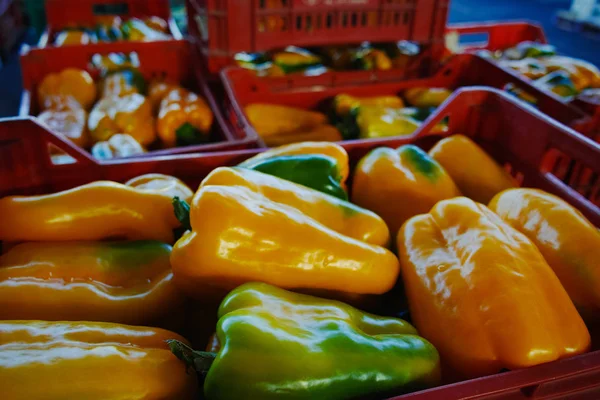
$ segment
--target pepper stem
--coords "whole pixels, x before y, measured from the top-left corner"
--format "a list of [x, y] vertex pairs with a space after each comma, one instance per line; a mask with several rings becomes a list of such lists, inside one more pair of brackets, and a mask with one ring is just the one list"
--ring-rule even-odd
[[197, 373], [206, 374], [209, 370], [217, 355], [215, 352], [196, 351], [178, 340], [170, 339], [166, 341], [172, 353], [179, 359], [185, 363], [188, 368], [193, 368]]
[[174, 212], [176, 217], [181, 224], [184, 231], [187, 230], [191, 230], [190, 215], [190, 206], [185, 201], [180, 199], [179, 197], [175, 196], [172, 201], [172, 204], [174, 208]]

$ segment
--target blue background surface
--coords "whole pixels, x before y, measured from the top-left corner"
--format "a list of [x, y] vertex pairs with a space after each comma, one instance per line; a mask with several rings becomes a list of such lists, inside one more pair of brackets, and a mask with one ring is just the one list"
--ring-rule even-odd
[[[549, 42], [555, 45], [561, 53], [575, 57], [582, 58], [600, 66], [600, 40], [594, 40], [577, 33], [566, 32], [558, 29], [554, 23], [554, 16], [557, 10], [570, 8], [570, 0], [451, 0], [451, 6], [449, 18], [450, 23], [496, 20], [528, 20], [537, 22], [543, 26]], [[17, 54], [16, 51], [0, 71], [0, 117], [16, 115], [18, 111], [21, 91], [21, 78]], [[35, 44], [35, 38], [30, 35], [24, 41]]]

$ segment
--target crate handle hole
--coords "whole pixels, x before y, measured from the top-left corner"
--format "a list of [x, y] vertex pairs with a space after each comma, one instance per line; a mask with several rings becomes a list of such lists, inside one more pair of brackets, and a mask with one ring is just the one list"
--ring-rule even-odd
[[459, 35], [459, 45], [463, 46], [466, 45], [475, 46], [473, 45], [485, 47], [489, 44], [489, 33], [485, 32], [478, 32], [480, 33], [474, 32], [476, 33], [464, 33]]
[[99, 3], [101, 4], [92, 4], [92, 11], [94, 15], [129, 15], [129, 8], [127, 3], [119, 3], [105, 4]]

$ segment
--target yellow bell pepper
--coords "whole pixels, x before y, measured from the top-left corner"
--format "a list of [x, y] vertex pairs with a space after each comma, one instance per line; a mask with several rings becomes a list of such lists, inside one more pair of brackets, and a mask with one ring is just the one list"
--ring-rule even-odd
[[438, 142], [429, 152], [430, 156], [443, 166], [463, 194], [473, 200], [487, 204], [496, 194], [506, 189], [515, 187], [516, 183], [509, 173], [494, 161], [488, 154], [469, 138], [463, 135], [453, 135]]
[[341, 184], [345, 184], [349, 174], [349, 159], [348, 154], [344, 148], [339, 145], [334, 143], [318, 142], [300, 142], [286, 145], [264, 151], [250, 158], [239, 164], [239, 166], [249, 168], [258, 163], [270, 158], [282, 156], [303, 155], [314, 154], [327, 156], [331, 157], [337, 161], [337, 168]]
[[443, 364], [460, 378], [476, 377], [496, 373], [504, 369], [518, 369], [540, 364], [586, 352], [590, 347], [590, 336], [584, 323], [562, 285], [535, 245], [525, 236], [510, 226], [485, 206], [463, 197], [438, 202], [429, 213], [413, 217], [404, 224], [398, 235], [398, 249], [402, 267], [402, 276], [410, 308], [411, 316], [420, 334], [438, 349]]
[[175, 88], [165, 95], [160, 104], [157, 122], [157, 129], [159, 137], [165, 147], [173, 147], [177, 145], [186, 145], [205, 142], [209, 140], [209, 135], [214, 117], [212, 111], [204, 99], [194, 93], [182, 88]]
[[506, 222], [529, 238], [536, 245], [567, 291], [575, 304], [584, 314], [598, 318], [600, 314], [600, 271], [598, 267], [600, 260], [600, 231], [577, 210], [560, 198], [540, 190], [522, 188], [503, 191], [494, 197], [488, 206]]
[[145, 21], [138, 18], [131, 18], [122, 25], [122, 30], [127, 40], [132, 41], [147, 41], [168, 40], [172, 37], [161, 30], [163, 28], [155, 29], [156, 23], [149, 21], [150, 25]]
[[404, 102], [400, 97], [392, 95], [387, 96], [357, 97], [346, 94], [340, 94], [334, 97], [334, 108], [337, 115], [342, 116], [346, 115], [354, 108], [362, 106], [376, 106], [388, 108], [404, 108]]
[[60, 47], [64, 46], [77, 45], [85, 45], [93, 43], [93, 39], [87, 32], [80, 30], [72, 30], [71, 29], [62, 31], [57, 34], [54, 42], [55, 46], [59, 46]]
[[262, 138], [266, 139], [272, 136], [289, 134], [301, 131], [307, 131], [328, 123], [327, 118], [323, 113], [310, 111], [299, 108], [269, 104], [255, 103], [247, 106], [245, 109], [246, 114], [250, 122]]
[[134, 69], [127, 69], [110, 73], [102, 79], [100, 83], [101, 97], [105, 98], [116, 97], [123, 97], [135, 93], [144, 94], [146, 84], [144, 79], [140, 72]]
[[143, 154], [147, 151], [130, 135], [126, 134], [115, 134], [108, 139], [108, 140], [95, 143], [91, 150], [92, 155], [97, 159], [104, 160], [127, 157]]
[[38, 87], [37, 92], [38, 104], [45, 104], [47, 97], [56, 95], [71, 96], [77, 100], [84, 109], [89, 109], [96, 98], [97, 92], [95, 82], [87, 71], [74, 68], [66, 68], [59, 73], [55, 73], [46, 75]]
[[148, 87], [148, 98], [150, 102], [155, 113], [158, 113], [159, 108], [162, 101], [165, 96], [174, 89], [180, 88], [180, 86], [173, 83], [157, 80], [153, 80], [155, 81], [151, 81]]
[[151, 105], [145, 97], [138, 93], [134, 93], [121, 97], [102, 98], [94, 107], [90, 113], [88, 120], [88, 127], [91, 137], [94, 142], [105, 141], [117, 133], [124, 133], [130, 135], [143, 146], [147, 146], [153, 142], [156, 138], [156, 132], [154, 126], [154, 120], [152, 113]]
[[389, 227], [391, 235], [395, 236], [403, 223], [409, 218], [415, 215], [427, 212], [439, 201], [461, 195], [455, 184], [444, 168], [419, 148], [413, 145], [404, 145], [395, 150], [388, 148], [379, 148], [372, 151], [360, 160], [355, 170], [352, 187], [352, 202], [376, 213], [382, 217]]
[[171, 246], [155, 241], [107, 242], [89, 242], [73, 241], [69, 242], [33, 242], [19, 244], [0, 256], [0, 319], [22, 319], [103, 321], [136, 324], [156, 324], [184, 302], [174, 284], [170, 266]]
[[377, 106], [362, 106], [356, 110], [356, 123], [360, 131], [360, 138], [375, 138], [397, 136], [404, 136], [412, 134], [420, 127], [420, 123], [407, 115], [400, 109]]
[[100, 240], [110, 238], [125, 238], [131, 240], [158, 240], [170, 244], [173, 240], [173, 230], [180, 225], [173, 212], [171, 192], [156, 192], [143, 188], [138, 189], [110, 181], [98, 181], [57, 193], [35, 196], [11, 196], [0, 199], [0, 213], [3, 217], [0, 226], [0, 240], [15, 241], [59, 241], [82, 240]]
[[404, 92], [404, 97], [409, 104], [416, 107], [438, 107], [452, 94], [451, 90], [444, 88], [428, 88], [418, 87], [409, 89]]
[[152, 17], [144, 18], [143, 20], [146, 25], [153, 29], [164, 33], [168, 33], [168, 29], [169, 27], [167, 21], [166, 21], [162, 18], [155, 16], [150, 16]]
[[174, 246], [171, 261], [176, 284], [191, 297], [204, 297], [211, 291], [222, 294], [245, 282], [259, 281], [291, 289], [312, 289], [359, 294], [380, 294], [389, 291], [394, 285], [398, 276], [399, 265], [395, 256], [385, 248], [369, 244], [338, 233], [290, 206], [273, 201], [261, 194], [240, 186], [210, 186], [202, 186], [194, 196], [189, 217], [191, 228]]
[[389, 243], [389, 231], [383, 220], [376, 214], [351, 203], [298, 184], [270, 175], [244, 168], [230, 168], [222, 167], [216, 169], [203, 180], [201, 187], [208, 186], [238, 186], [247, 188], [254, 192], [259, 193], [272, 201], [290, 206], [338, 233], [372, 244], [386, 247]]
[[83, 148], [88, 148], [90, 140], [86, 124], [87, 114], [85, 110], [80, 107], [75, 109], [61, 111], [50, 109], [45, 111], [38, 115], [38, 120], [46, 125], [54, 132], [61, 134], [76, 145]]
[[105, 399], [144, 399], [189, 400], [196, 398], [197, 383], [195, 374], [188, 373], [185, 367], [169, 349], [167, 340], [172, 339], [186, 341], [179, 335], [162, 329], [96, 322], [0, 321], [0, 379], [3, 399], [18, 400], [44, 399], [49, 400], [80, 399], [94, 400]]

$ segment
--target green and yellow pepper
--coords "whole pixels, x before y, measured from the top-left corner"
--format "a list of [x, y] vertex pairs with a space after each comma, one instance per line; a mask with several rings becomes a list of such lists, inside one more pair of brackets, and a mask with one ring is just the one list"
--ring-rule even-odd
[[356, 51], [353, 57], [352, 65], [359, 70], [388, 70], [392, 68], [392, 61], [388, 55], [382, 50], [372, 48], [362, 48]]
[[101, 99], [94, 107], [89, 115], [88, 122], [88, 127], [91, 137], [94, 142], [99, 142], [108, 140], [114, 135], [119, 133], [129, 134], [131, 136], [143, 146], [147, 146], [156, 140], [156, 132], [154, 124], [154, 119], [152, 115], [152, 108], [148, 100], [142, 95], [138, 93], [133, 93], [120, 97], [115, 96]]
[[125, 38], [129, 41], [148, 41], [167, 40], [172, 37], [160, 30], [153, 28], [157, 25], [154, 23], [149, 24], [145, 21], [138, 18], [131, 18], [123, 24], [121, 29]]
[[577, 95], [579, 91], [578, 90], [567, 72], [561, 70], [557, 70], [546, 75], [534, 81], [533, 85], [543, 90], [549, 91], [561, 97], [571, 97]]
[[420, 122], [407, 115], [403, 109], [393, 108], [378, 106], [363, 106], [353, 109], [356, 124], [358, 128], [360, 138], [375, 138], [397, 136], [405, 136], [413, 133], [421, 126]]
[[168, 341], [173, 352], [187, 365], [207, 374], [203, 391], [208, 400], [230, 400], [242, 398], [267, 400], [274, 399], [343, 400], [359, 396], [407, 392], [437, 385], [440, 380], [439, 356], [435, 348], [418, 334], [410, 324], [397, 318], [381, 317], [365, 313], [342, 303], [290, 292], [266, 284], [250, 283], [234, 289], [222, 302], [218, 312], [217, 337], [220, 348], [217, 353], [194, 352], [186, 345], [175, 340]]
[[210, 131], [213, 121], [213, 113], [205, 100], [194, 93], [182, 88], [175, 88], [165, 95], [160, 104], [157, 122], [157, 129], [159, 137], [165, 147], [173, 147], [176, 145], [185, 145], [201, 143], [208, 141]]
[[337, 160], [328, 156], [316, 154], [277, 156], [254, 162], [251, 166], [245, 167], [251, 169], [281, 178], [319, 191], [346, 201], [348, 197], [345, 189], [341, 183], [343, 178], [339, 173]]
[[543, 62], [534, 58], [527, 58], [520, 60], [500, 60], [500, 65], [514, 70], [520, 74], [530, 79], [536, 79], [540, 78], [544, 76], [549, 72]]
[[389, 242], [389, 232], [385, 223], [378, 215], [348, 202], [306, 187], [272, 176], [259, 172], [243, 168], [232, 168], [220, 167], [209, 174], [202, 182], [202, 186], [241, 186], [261, 194], [274, 202], [281, 203], [292, 207], [329, 228], [335, 231], [361, 241], [380, 246], [387, 246]]
[[370, 210], [381, 216], [387, 224], [393, 237], [407, 219], [415, 215], [427, 212], [439, 201], [461, 195], [460, 191], [444, 168], [419, 148], [413, 145], [404, 145], [395, 150], [388, 148], [379, 148], [372, 151], [360, 160], [355, 170], [353, 182], [352, 202], [360, 206]]
[[584, 317], [598, 318], [600, 309], [600, 272], [597, 267], [600, 261], [600, 231], [577, 210], [560, 198], [540, 190], [522, 188], [503, 191], [494, 197], [488, 206], [506, 222], [529, 238], [540, 251], [561, 282]]
[[340, 177], [340, 184], [344, 187], [349, 174], [349, 159], [348, 154], [343, 147], [335, 143], [319, 142], [300, 142], [286, 145], [264, 151], [250, 158], [239, 164], [240, 167], [249, 168], [256, 164], [271, 158], [281, 156], [306, 155], [314, 154], [332, 157], [336, 160], [337, 170], [336, 175]]
[[288, 46], [284, 51], [273, 54], [272, 59], [273, 64], [280, 68], [284, 74], [286, 74], [304, 71], [312, 67], [321, 66], [322, 62], [321, 58], [307, 50], [293, 46]]
[[92, 155], [97, 159], [104, 160], [127, 157], [143, 154], [147, 151], [130, 135], [126, 134], [115, 134], [108, 139], [108, 140], [95, 143], [91, 150]]
[[144, 399], [191, 400], [197, 398], [196, 375], [186, 373], [186, 367], [171, 353], [166, 340], [186, 341], [177, 334], [162, 329], [96, 322], [0, 321], [0, 377], [3, 398], [14, 400], [44, 399], [48, 400], [81, 399]]
[[398, 249], [402, 267], [402, 277], [409, 303], [412, 320], [423, 337], [430, 341], [440, 352], [442, 363], [460, 378], [481, 376], [496, 373], [504, 369], [517, 369], [548, 362], [586, 352], [590, 347], [590, 336], [584, 323], [559, 280], [534, 244], [485, 206], [463, 197], [438, 202], [429, 213], [413, 217], [404, 224], [398, 235]]
[[48, 96], [71, 96], [80, 103], [83, 108], [87, 110], [91, 107], [96, 98], [97, 92], [95, 82], [87, 71], [73, 68], [66, 68], [60, 72], [46, 75], [38, 87], [37, 92], [38, 104], [42, 105], [46, 103]]
[[35, 196], [11, 196], [0, 199], [0, 215], [4, 216], [0, 229], [0, 240], [13, 241], [49, 241], [100, 240], [110, 238], [125, 238], [131, 240], [157, 240], [167, 243], [173, 242], [173, 230], [180, 225], [175, 216], [171, 204], [173, 196], [179, 193], [171, 187], [164, 190], [156, 190], [150, 187], [133, 187], [109, 181], [98, 181], [57, 193]]
[[155, 241], [135, 241], [131, 242], [34, 242], [18, 244], [0, 257], [0, 319], [78, 320], [116, 322], [132, 324], [143, 324], [158, 323], [158, 318], [166, 316], [183, 302], [174, 284], [170, 264], [171, 246]]
[[464, 195], [478, 202], [486, 204], [499, 192], [517, 186], [511, 175], [493, 160], [488, 154], [469, 138], [463, 135], [453, 135], [440, 141], [430, 150], [429, 155], [442, 165]]
[[369, 244], [334, 231], [295, 208], [272, 200], [260, 193], [242, 186], [226, 186], [204, 185], [194, 195], [189, 216], [191, 228], [174, 246], [171, 259], [175, 281], [182, 290], [193, 297], [204, 297], [212, 290], [214, 295], [219, 295], [245, 282], [260, 281], [292, 289], [310, 289], [357, 294], [380, 294], [389, 291], [396, 282], [399, 266], [396, 257], [385, 248]]

